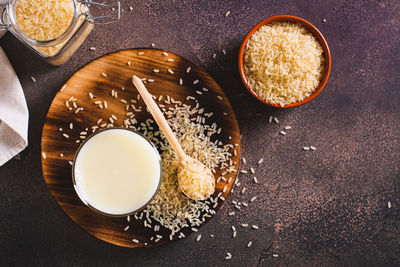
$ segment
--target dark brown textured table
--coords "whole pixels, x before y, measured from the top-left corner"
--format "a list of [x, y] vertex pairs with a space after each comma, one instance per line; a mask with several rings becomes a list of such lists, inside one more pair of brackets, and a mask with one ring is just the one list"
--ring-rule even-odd
[[[68, 63], [56, 69], [40, 61], [9, 33], [0, 41], [22, 83], [30, 111], [29, 146], [21, 155], [22, 160], [12, 160], [0, 168], [0, 265], [79, 266], [123, 265], [130, 266], [191, 266], [348, 265], [370, 265], [391, 266], [400, 265], [400, 20], [400, 2], [396, 0], [388, 1], [170, 1], [121, 1], [125, 11], [119, 23], [96, 27], [84, 44]], [[135, 47], [149, 47], [152, 42], [157, 47], [175, 52], [204, 67], [219, 83], [229, 98], [238, 117], [242, 134], [243, 154], [247, 160], [246, 168], [256, 165], [256, 175], [260, 183], [255, 184], [250, 175], [240, 175], [241, 186], [231, 195], [223, 208], [200, 232], [203, 237], [199, 243], [194, 235], [169, 245], [150, 249], [125, 249], [108, 244], [89, 235], [73, 223], [60, 209], [50, 195], [42, 178], [40, 162], [40, 138], [44, 117], [54, 95], [69, 76], [86, 63], [108, 52]], [[326, 38], [331, 48], [333, 62], [331, 76], [326, 87], [316, 99], [304, 106], [288, 110], [271, 109], [255, 101], [245, 90], [237, 74], [236, 57], [241, 40], [250, 28], [260, 20], [276, 14], [292, 14], [307, 19], [319, 28]], [[248, 202], [255, 195], [258, 199], [232, 217], [227, 214], [234, 210], [231, 200]], [[241, 223], [258, 224], [259, 230], [239, 227]], [[285, 125], [293, 126], [286, 136], [278, 135]], [[267, 123], [270, 115], [279, 118], [279, 123]], [[303, 151], [302, 146], [317, 146], [316, 151]], [[238, 227], [237, 238], [232, 237], [231, 225]], [[231, 261], [223, 260], [227, 251], [233, 255]], [[257, 166], [257, 160], [264, 158], [263, 165]], [[247, 249], [247, 244], [251, 239], [254, 245]], [[36, 84], [31, 81], [31, 75], [37, 79]], [[244, 194], [240, 192], [243, 187], [247, 188]], [[97, 51], [89, 50], [94, 45]]]

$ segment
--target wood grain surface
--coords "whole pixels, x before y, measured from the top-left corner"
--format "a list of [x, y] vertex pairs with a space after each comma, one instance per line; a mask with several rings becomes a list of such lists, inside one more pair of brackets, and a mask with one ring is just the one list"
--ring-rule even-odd
[[[240, 151], [240, 135], [237, 120], [229, 102], [219, 85], [204, 70], [183, 58], [170, 52], [154, 49], [145, 48], [119, 51], [99, 58], [84, 66], [71, 77], [56, 95], [49, 109], [43, 128], [41, 145], [42, 151], [42, 167], [44, 179], [52, 195], [58, 204], [73, 221], [89, 233], [102, 240], [116, 245], [128, 247], [138, 247], [159, 245], [171, 242], [168, 238], [170, 232], [162, 227], [159, 233], [165, 237], [155, 244], [150, 238], [156, 234], [151, 229], [143, 227], [143, 222], [133, 219], [128, 223], [126, 217], [106, 217], [95, 212], [83, 204], [75, 192], [71, 176], [71, 163], [81, 142], [79, 133], [86, 130], [91, 134], [91, 129], [101, 117], [105, 121], [113, 114], [118, 118], [113, 126], [123, 126], [123, 120], [126, 116], [126, 105], [122, 100], [137, 99], [138, 92], [131, 83], [131, 78], [133, 74], [155, 80], [146, 84], [149, 91], [157, 97], [161, 95], [167, 95], [186, 104], [195, 105], [194, 100], [185, 100], [188, 95], [195, 96], [201, 107], [205, 107], [205, 112], [214, 112], [208, 123], [216, 122], [222, 129], [219, 139], [225, 144], [239, 144], [236, 148], [237, 154], [231, 158], [239, 167]], [[220, 182], [216, 184], [216, 196], [227, 184], [227, 191], [221, 195], [227, 197], [233, 185], [237, 172], [224, 176], [231, 179], [230, 183]], [[151, 117], [148, 112], [138, 112], [135, 116], [139, 123]], [[66, 107], [66, 102], [72, 97], [77, 98], [75, 108], [70, 101], [71, 110]], [[94, 101], [107, 101], [107, 109], [101, 109]], [[110, 96], [113, 89], [119, 94], [117, 98]], [[191, 233], [191, 229], [186, 229], [182, 232], [187, 236]], [[224, 170], [217, 170], [215, 177], [219, 177]], [[220, 201], [215, 210], [219, 210], [224, 203]], [[205, 86], [209, 91], [197, 94]], [[93, 93], [96, 99], [90, 99], [89, 92]], [[145, 107], [141, 99], [137, 105]], [[140, 243], [134, 243], [131, 239], [138, 239]], [[127, 231], [123, 231], [127, 225], [131, 226]], [[179, 82], [181, 77], [183, 81], [183, 86]], [[76, 113], [77, 108], [84, 109]], [[167, 69], [173, 70], [172, 75]], [[186, 73], [189, 66], [191, 71]], [[69, 126], [72, 121], [73, 129]], [[156, 68], [160, 72], [153, 72]], [[178, 239], [176, 234], [173, 240]]]

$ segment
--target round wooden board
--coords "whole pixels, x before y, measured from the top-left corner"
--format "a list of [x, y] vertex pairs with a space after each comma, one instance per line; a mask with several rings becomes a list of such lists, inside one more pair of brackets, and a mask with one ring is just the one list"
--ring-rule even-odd
[[[152, 229], [144, 227], [142, 221], [132, 219], [128, 223], [126, 217], [106, 217], [93, 211], [82, 203], [75, 192], [72, 182], [70, 164], [79, 145], [76, 140], [80, 139], [80, 132], [87, 128], [91, 132], [91, 126], [96, 125], [99, 118], [106, 120], [113, 114], [119, 119], [113, 125], [121, 126], [126, 115], [126, 104], [120, 101], [124, 98], [129, 103], [131, 99], [137, 99], [138, 92], [131, 82], [132, 74], [155, 81], [146, 84], [149, 91], [157, 97], [161, 95], [167, 95], [186, 104], [195, 105], [193, 99], [187, 100], [187, 96], [195, 96], [201, 106], [208, 112], [213, 112], [212, 118], [207, 119], [208, 125], [215, 121], [222, 131], [218, 137], [224, 144], [239, 144], [231, 149], [231, 154], [235, 149], [238, 153], [232, 156], [232, 160], [235, 164], [236, 171], [224, 176], [228, 179], [232, 177], [230, 183], [222, 181], [216, 184], [216, 196], [227, 185], [226, 191], [221, 195], [226, 198], [232, 187], [236, 176], [240, 158], [240, 135], [237, 120], [230, 104], [220, 86], [204, 70], [185, 59], [170, 52], [154, 49], [134, 49], [120, 51], [103, 56], [93, 61], [82, 68], [71, 77], [56, 95], [50, 107], [44, 124], [41, 143], [42, 153], [42, 167], [44, 179], [52, 195], [59, 205], [74, 222], [91, 234], [100, 239], [116, 245], [128, 247], [138, 247], [159, 245], [171, 242], [168, 237], [170, 232], [162, 227], [158, 234], [165, 236], [157, 243], [149, 239], [155, 235]], [[77, 106], [84, 108], [75, 114], [76, 108], [71, 105], [71, 111], [66, 107], [66, 103], [71, 97], [75, 97]], [[148, 112], [139, 112], [135, 117], [139, 123], [151, 117]], [[107, 100], [108, 109], [102, 109], [93, 102]], [[200, 95], [195, 92], [204, 87], [210, 90]], [[193, 231], [186, 227], [182, 232], [187, 236]], [[218, 169], [214, 177], [219, 177], [225, 169]], [[118, 92], [118, 99], [111, 96], [111, 90]], [[215, 211], [221, 208], [223, 201], [219, 201]], [[144, 107], [144, 103], [140, 100], [136, 105]], [[93, 93], [95, 99], [90, 99], [89, 92]], [[137, 239], [140, 243], [134, 243], [131, 239]], [[126, 225], [131, 225], [128, 230], [124, 231]], [[181, 77], [183, 81], [183, 85], [178, 84]], [[72, 121], [73, 129], [68, 126]], [[168, 69], [172, 70], [174, 74], [169, 73]], [[159, 69], [158, 73], [152, 70]], [[173, 240], [178, 239], [176, 234]], [[189, 66], [190, 72], [186, 73]]]

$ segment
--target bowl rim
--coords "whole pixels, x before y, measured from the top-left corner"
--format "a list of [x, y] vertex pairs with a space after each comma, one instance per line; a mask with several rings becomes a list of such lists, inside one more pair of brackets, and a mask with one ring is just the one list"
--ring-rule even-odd
[[[254, 97], [259, 101], [269, 106], [277, 108], [290, 108], [300, 106], [310, 101], [316, 97], [322, 90], [325, 86], [328, 80], [330, 74], [331, 66], [331, 55], [330, 50], [328, 44], [326, 40], [322, 34], [313, 24], [306, 20], [299, 17], [294, 16], [290, 15], [277, 15], [265, 19], [256, 24], [246, 35], [240, 47], [238, 57], [238, 64], [239, 74], [242, 81], [244, 85], [249, 92]], [[325, 66], [324, 73], [321, 79], [320, 83], [314, 92], [309, 96], [300, 101], [282, 106], [278, 104], [269, 103], [255, 92], [252, 89], [248, 84], [246, 76], [244, 72], [244, 65], [243, 58], [245, 49], [248, 42], [251, 37], [260, 27], [273, 22], [277, 22], [280, 21], [288, 21], [298, 23], [305, 27], [309, 31], [314, 35], [321, 45], [323, 49], [324, 53], [325, 61]]]

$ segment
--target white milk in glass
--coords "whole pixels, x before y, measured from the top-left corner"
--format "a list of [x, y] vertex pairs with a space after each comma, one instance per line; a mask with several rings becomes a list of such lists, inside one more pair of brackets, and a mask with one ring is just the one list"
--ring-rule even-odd
[[77, 192], [82, 200], [101, 212], [113, 215], [120, 215], [130, 213], [143, 207], [153, 196], [156, 192], [161, 178], [160, 171], [160, 157], [156, 149], [146, 140], [141, 136], [131, 131], [122, 129], [110, 129], [96, 134], [88, 140], [81, 148], [76, 157], [74, 167], [74, 174]]

